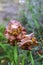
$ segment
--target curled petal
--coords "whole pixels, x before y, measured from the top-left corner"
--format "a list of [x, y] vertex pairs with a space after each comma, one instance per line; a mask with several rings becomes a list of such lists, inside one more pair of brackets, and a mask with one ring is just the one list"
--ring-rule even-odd
[[31, 50], [33, 46], [37, 46], [38, 44], [36, 38], [35, 38], [33, 33], [32, 33], [28, 35], [24, 35], [24, 38], [22, 38], [20, 43], [18, 44], [20, 48], [21, 46], [21, 48], [27, 50], [25, 49]]
[[30, 45], [24, 44], [26, 45], [23, 45], [22, 44], [21, 49], [28, 50], [32, 50], [32, 46]]
[[32, 41], [30, 40], [25, 40], [27, 41], [23, 41], [19, 42], [19, 46], [22, 47], [20, 46], [31, 45]]

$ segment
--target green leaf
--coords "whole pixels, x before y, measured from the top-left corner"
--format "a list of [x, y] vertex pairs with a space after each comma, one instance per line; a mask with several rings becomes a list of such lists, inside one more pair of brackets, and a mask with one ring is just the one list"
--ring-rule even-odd
[[0, 56], [0, 59], [7, 58], [9, 57], [6, 55], [3, 56]]
[[6, 53], [7, 52], [6, 49], [6, 48], [5, 44], [0, 43], [0, 45], [3, 49]]
[[2, 42], [6, 40], [7, 40], [3, 34], [3, 33], [0, 32], [0, 41], [2, 41]]
[[37, 29], [39, 29], [39, 25], [40, 26], [37, 20], [36, 21], [36, 16], [35, 18], [34, 14], [32, 14], [32, 18]]
[[0, 32], [3, 33], [5, 29], [5, 26], [4, 25], [0, 25]]
[[9, 46], [9, 44], [4, 44], [0, 43], [0, 45], [6, 53], [6, 54], [10, 60], [13, 60], [14, 57], [13, 54], [14, 56], [13, 51], [14, 53], [12, 46]]

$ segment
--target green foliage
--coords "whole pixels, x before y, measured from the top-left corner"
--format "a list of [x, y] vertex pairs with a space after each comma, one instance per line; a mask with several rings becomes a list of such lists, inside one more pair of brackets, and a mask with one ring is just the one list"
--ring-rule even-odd
[[4, 34], [5, 26], [1, 25], [0, 26], [0, 42], [5, 43], [6, 43], [7, 39], [6, 39]]
[[[21, 17], [19, 18], [24, 27], [23, 25], [26, 29], [27, 30], [27, 33], [31, 33], [31, 32], [34, 32], [38, 41], [39, 46], [32, 49], [32, 53], [30, 52], [30, 53], [28, 53], [28, 51], [25, 50], [21, 50], [20, 49], [18, 50], [18, 47], [17, 46], [12, 46], [7, 43], [7, 40], [4, 35], [5, 26], [2, 25], [0, 25], [0, 48], [3, 49], [3, 53], [6, 53], [4, 55], [3, 54], [0, 56], [0, 60], [2, 60], [4, 58], [4, 59], [7, 58], [11, 61], [9, 61], [11, 65], [19, 65], [21, 63], [21, 65], [31, 65], [32, 64], [32, 65], [43, 65], [43, 55], [37, 54], [37, 51], [41, 48], [41, 50], [43, 50], [43, 19], [42, 19], [42, 22], [40, 21], [41, 16], [43, 18], [43, 14], [41, 13], [40, 3], [38, 7], [37, 5], [33, 5], [33, 4], [31, 4], [31, 1], [33, 1], [33, 0], [29, 0], [29, 1], [27, 0], [28, 1], [26, 5], [27, 5], [27, 9], [29, 11], [25, 12], [24, 10], [21, 12]], [[8, 21], [9, 19], [7, 19], [5, 18], [5, 21]], [[20, 54], [17, 53], [20, 52]], [[19, 62], [19, 59], [20, 59], [20, 62]], [[38, 2], [39, 0], [37, 1]], [[28, 55], [29, 54], [29, 55]]]
[[0, 25], [0, 32], [4, 33], [5, 27], [4, 25]]

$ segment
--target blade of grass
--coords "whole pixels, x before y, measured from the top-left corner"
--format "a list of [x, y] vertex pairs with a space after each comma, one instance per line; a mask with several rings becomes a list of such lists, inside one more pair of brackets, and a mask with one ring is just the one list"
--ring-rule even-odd
[[34, 65], [34, 61], [31, 50], [30, 53], [31, 64]]
[[0, 43], [0, 45], [3, 49], [6, 53], [7, 52], [6, 48], [4, 44]]
[[25, 60], [24, 55], [22, 59], [22, 64], [20, 65], [24, 65], [25, 62], [23, 61]]
[[15, 65], [13, 60], [12, 62], [11, 60], [11, 65]]
[[[7, 51], [6, 46], [7, 46], [7, 44], [2, 44], [1, 42], [0, 45], [6, 53], [6, 55], [8, 56], [9, 59], [11, 60], [12, 57], [10, 56], [10, 53]], [[11, 58], [10, 57], [11, 57]]]
[[32, 18], [37, 29], [38, 29], [40, 25], [39, 25], [38, 21], [37, 21], [35, 16], [33, 15], [35, 14], [32, 14]]
[[7, 58], [9, 57], [6, 55], [3, 56], [0, 56], [0, 59]]

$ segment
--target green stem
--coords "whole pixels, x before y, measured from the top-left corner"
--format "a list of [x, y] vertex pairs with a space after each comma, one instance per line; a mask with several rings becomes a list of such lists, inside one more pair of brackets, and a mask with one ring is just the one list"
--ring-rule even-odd
[[15, 43], [14, 52], [14, 59], [15, 65], [18, 65], [18, 48], [16, 44]]
[[31, 51], [30, 52], [30, 57], [32, 65], [34, 65], [34, 61]]
[[14, 65], [14, 62], [12, 60], [11, 65]]
[[11, 61], [11, 65], [18, 65], [18, 51], [17, 42], [15, 40], [15, 45], [13, 49], [13, 59]]

